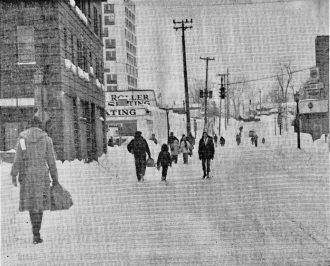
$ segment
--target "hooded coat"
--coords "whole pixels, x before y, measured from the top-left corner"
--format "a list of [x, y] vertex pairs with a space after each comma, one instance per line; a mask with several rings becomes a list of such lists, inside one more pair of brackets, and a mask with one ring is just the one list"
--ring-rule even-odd
[[11, 176], [15, 177], [19, 175], [20, 190], [19, 211], [41, 211], [50, 209], [50, 184], [49, 171], [53, 180], [58, 180], [58, 175], [56, 165], [55, 154], [52, 141], [50, 137], [48, 137], [47, 133], [36, 127], [32, 127], [20, 133], [16, 148], [16, 153], [13, 165], [11, 171]]

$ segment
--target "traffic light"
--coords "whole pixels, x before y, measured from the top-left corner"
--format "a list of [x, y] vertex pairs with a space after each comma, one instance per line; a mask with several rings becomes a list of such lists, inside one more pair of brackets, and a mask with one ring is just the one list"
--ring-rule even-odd
[[203, 90], [200, 90], [200, 98], [203, 98], [204, 97], [204, 93]]
[[208, 97], [211, 98], [212, 98], [213, 94], [213, 91], [208, 91]]
[[226, 95], [224, 94], [226, 94], [225, 91], [225, 87], [221, 86], [220, 91], [220, 97], [221, 99], [225, 99]]

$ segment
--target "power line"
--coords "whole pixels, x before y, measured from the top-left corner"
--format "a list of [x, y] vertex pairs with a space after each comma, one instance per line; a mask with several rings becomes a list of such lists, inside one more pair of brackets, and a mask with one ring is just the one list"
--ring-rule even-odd
[[[248, 80], [244, 81], [240, 81], [227, 84], [229, 85], [240, 84], [250, 82], [265, 80], [275, 78], [279, 76], [289, 75], [286, 73], [284, 73], [279, 75], [274, 75], [261, 78]], [[300, 69], [298, 70], [290, 71], [290, 74], [293, 74], [298, 72], [302, 72], [308, 70], [309, 70], [314, 67], [310, 67], [308, 68]]]

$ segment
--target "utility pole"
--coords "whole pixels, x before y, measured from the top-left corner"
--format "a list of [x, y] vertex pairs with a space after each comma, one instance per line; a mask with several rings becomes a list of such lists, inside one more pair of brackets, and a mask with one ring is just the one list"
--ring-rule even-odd
[[201, 60], [206, 60], [206, 79], [205, 86], [204, 101], [205, 107], [204, 126], [204, 130], [207, 129], [207, 106], [208, 90], [208, 62], [211, 60], [215, 60], [215, 58], [205, 57], [207, 58], [200, 57]]
[[182, 43], [183, 63], [184, 85], [185, 87], [185, 102], [187, 126], [187, 133], [188, 139], [192, 136], [191, 132], [190, 115], [189, 100], [188, 81], [187, 74], [186, 57], [185, 38], [185, 30], [190, 29], [193, 27], [191, 26], [192, 25], [188, 26], [185, 25], [189, 23], [192, 24], [192, 18], [189, 22], [188, 19], [180, 21], [175, 21], [173, 18], [173, 21], [174, 25], [178, 25], [179, 24], [181, 26], [174, 26], [175, 31], [180, 30], [178, 29], [182, 30]]
[[261, 115], [261, 89], [259, 89], [259, 93], [260, 99], [259, 98], [260, 102], [260, 110], [259, 108], [260, 112], [259, 110], [259, 115]]
[[227, 68], [227, 80], [226, 78], [227, 84], [227, 98], [226, 96], [227, 102], [227, 125], [229, 125], [230, 108], [230, 104], [229, 91], [229, 68]]

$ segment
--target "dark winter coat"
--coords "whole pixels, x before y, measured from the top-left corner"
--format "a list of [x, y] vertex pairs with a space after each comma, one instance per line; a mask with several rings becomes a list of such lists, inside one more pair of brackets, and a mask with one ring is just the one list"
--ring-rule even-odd
[[53, 180], [58, 180], [58, 176], [57, 171], [55, 157], [52, 140], [45, 132], [38, 128], [32, 127], [20, 133], [19, 139], [16, 146], [16, 153], [13, 165], [11, 171], [11, 176], [15, 177], [19, 174], [20, 193], [19, 211], [41, 211], [50, 209], [50, 182], [49, 171]]
[[170, 153], [167, 151], [161, 151], [158, 156], [157, 165], [158, 166], [167, 166], [171, 165], [172, 162], [171, 159]]
[[141, 136], [135, 136], [135, 137], [127, 146], [128, 151], [134, 154], [135, 159], [138, 160], [146, 160], [146, 152], [150, 158], [151, 157], [150, 150], [147, 141]]
[[212, 139], [209, 135], [207, 138], [206, 144], [205, 144], [203, 136], [200, 140], [199, 143], [199, 147], [198, 151], [199, 157], [201, 160], [204, 159], [213, 159], [214, 157], [214, 152], [215, 152], [214, 148], [214, 144]]

